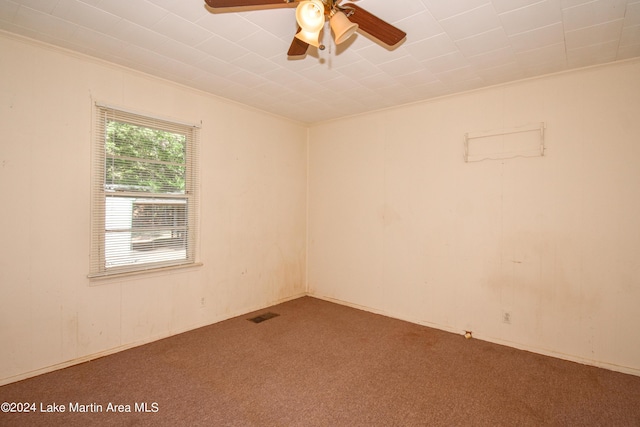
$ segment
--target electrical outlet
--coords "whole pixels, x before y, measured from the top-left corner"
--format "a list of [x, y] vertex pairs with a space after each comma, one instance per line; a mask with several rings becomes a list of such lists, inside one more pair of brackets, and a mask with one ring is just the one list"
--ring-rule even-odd
[[502, 315], [502, 322], [507, 324], [511, 324], [511, 319], [512, 319], [510, 311], [503, 310]]
[[200, 306], [201, 308], [205, 307], [205, 297], [201, 297], [200, 302]]

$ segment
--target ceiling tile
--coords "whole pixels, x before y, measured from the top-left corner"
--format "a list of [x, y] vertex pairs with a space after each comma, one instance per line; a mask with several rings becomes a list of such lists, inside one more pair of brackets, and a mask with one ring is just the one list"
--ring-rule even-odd
[[[195, 22], [201, 18], [201, 17], [210, 13], [205, 6], [204, 2], [196, 1], [174, 0], [144, 0], [153, 2], [155, 5], [164, 9], [191, 22]], [[105, 1], [112, 1], [110, 0], [102, 0]], [[139, 0], [131, 0], [134, 1], [141, 1]]]
[[528, 6], [541, 1], [542, 0], [492, 0], [492, 3], [495, 9], [498, 13], [502, 13], [510, 11]]
[[445, 32], [425, 39], [404, 46], [405, 50], [409, 52], [415, 58], [420, 61], [440, 56], [457, 51], [457, 46]]
[[558, 44], [546, 46], [544, 47], [516, 53], [519, 62], [528, 69], [538, 69], [549, 64], [550, 68], [556, 69], [556, 66], [562, 69], [566, 67], [566, 51], [564, 43], [558, 43]]
[[355, 48], [356, 52], [368, 61], [379, 64], [393, 60], [402, 56], [407, 55], [403, 49], [389, 50], [371, 41], [363, 36], [358, 35], [358, 38], [364, 40], [362, 48]]
[[95, 7], [99, 6], [99, 4], [104, 0], [80, 0], [83, 2]]
[[100, 32], [104, 32], [116, 25], [122, 18], [77, 0], [60, 0], [51, 14], [65, 20], [94, 30]]
[[393, 81], [392, 83], [384, 87], [377, 89], [376, 91], [380, 96], [387, 97], [391, 97], [395, 99], [396, 95], [404, 99], [411, 94], [411, 88], [407, 88], [407, 87], [397, 82]]
[[20, 6], [13, 20], [16, 25], [27, 28], [33, 28], [44, 34], [47, 34], [52, 37], [64, 40], [69, 40], [78, 27], [78, 25], [72, 24], [58, 17], [30, 8]]
[[615, 61], [617, 56], [618, 44], [617, 40], [608, 43], [586, 46], [575, 49], [571, 49], [567, 50], [567, 61], [569, 66], [574, 67], [581, 67], [601, 63]]
[[80, 26], [74, 33], [71, 40], [84, 47], [101, 53], [115, 56], [119, 56], [127, 43], [123, 41], [107, 35]]
[[628, 59], [635, 58], [640, 56], [640, 42], [639, 44], [620, 46], [618, 49], [618, 54], [616, 58], [618, 60]]
[[185, 64], [194, 64], [198, 62], [202, 59], [202, 52], [198, 50], [173, 39], [168, 39], [161, 45], [156, 47], [155, 51], [168, 57], [182, 62]]
[[396, 24], [403, 19], [422, 12], [425, 10], [425, 6], [421, 0], [402, 0], [402, 7], [397, 7], [390, 2], [366, 0], [359, 3], [359, 6], [364, 8], [371, 13], [380, 18], [390, 23]]
[[167, 61], [167, 58], [153, 51], [127, 43], [123, 48], [119, 55], [130, 63], [137, 63], [152, 69], [161, 69]]
[[147, 1], [115, 0], [109, 0], [107, 1], [101, 1], [97, 2], [97, 7], [109, 13], [142, 26], [151, 27], [156, 24], [164, 17], [168, 14], [167, 10], [159, 7], [152, 3]]
[[228, 79], [240, 85], [245, 88], [249, 88], [252, 90], [259, 86], [267, 83], [266, 80], [255, 73], [243, 70], [226, 77]]
[[474, 78], [466, 80], [457, 79], [457, 81], [449, 86], [454, 92], [461, 92], [474, 90], [482, 87], [486, 86], [486, 82], [479, 76], [474, 77]]
[[232, 61], [242, 56], [246, 55], [250, 51], [235, 43], [214, 34], [210, 38], [195, 46], [195, 48], [217, 59], [225, 61]]
[[352, 65], [363, 61], [363, 57], [355, 50], [350, 48], [346, 41], [337, 47], [332, 41], [327, 44], [327, 49], [323, 52], [321, 61], [326, 62], [330, 69], [344, 69]]
[[295, 8], [283, 8], [281, 9], [257, 10], [244, 14], [244, 19], [266, 30], [277, 37], [291, 40], [297, 31], [297, 25], [295, 17]]
[[563, 19], [565, 31], [570, 31], [599, 24], [610, 21], [624, 18], [626, 9], [627, 0], [597, 0], [592, 2], [569, 8], [563, 10]]
[[336, 93], [341, 93], [346, 90], [353, 89], [353, 80], [343, 75], [336, 74], [334, 78], [323, 83], [324, 87], [334, 91]]
[[169, 42], [169, 38], [145, 27], [126, 21], [122, 21], [113, 29], [115, 34], [116, 31], [123, 40], [136, 45], [140, 47], [155, 51], [160, 49], [162, 45]]
[[473, 9], [491, 3], [487, 0], [467, 0], [463, 1], [441, 0], [423, 0], [423, 1], [432, 15], [438, 20], [442, 20], [468, 11]]
[[489, 3], [476, 8], [443, 20], [439, 21], [441, 25], [449, 36], [455, 41], [466, 38], [498, 28], [500, 25], [500, 21], [496, 12], [492, 5]]
[[172, 59], [169, 59], [163, 67], [163, 71], [165, 71], [168, 79], [187, 85], [194, 80], [207, 73], [200, 69], [192, 65], [183, 63]]
[[226, 78], [238, 72], [238, 67], [226, 61], [221, 61], [212, 57], [208, 57], [195, 64], [199, 68], [208, 73], [212, 75]]
[[468, 81], [480, 79], [475, 69], [471, 66], [467, 66], [456, 69], [450, 70], [441, 73], [437, 73], [436, 76], [439, 80], [446, 84], [457, 86], [462, 83], [467, 88]]
[[564, 39], [565, 35], [562, 23], [557, 23], [547, 26], [538, 28], [528, 31], [515, 34], [508, 37], [513, 47], [514, 51], [524, 51], [539, 48], [546, 46], [560, 43], [564, 43]]
[[293, 91], [295, 82], [299, 82], [304, 78], [294, 73], [283, 73], [281, 69], [278, 68], [268, 72], [263, 73], [263, 77], [269, 81], [274, 83], [276, 87], [285, 86], [289, 87]]
[[621, 46], [628, 46], [638, 44], [640, 44], [640, 25], [637, 26], [623, 27], [621, 34], [619, 45]]
[[360, 79], [359, 82], [364, 86], [375, 92], [382, 88], [386, 88], [387, 87], [396, 85], [397, 83], [388, 78], [385, 73], [379, 73], [381, 74], [374, 75]]
[[607, 22], [602, 24], [587, 27], [572, 31], [568, 31], [565, 33], [565, 37], [567, 49], [573, 49], [598, 43], [605, 43], [617, 40], [619, 39], [622, 29], [623, 20], [619, 18], [619, 20]]
[[18, 9], [23, 6], [4, 0], [0, 1], [0, 21], [13, 22], [17, 13]]
[[473, 56], [492, 51], [510, 46], [510, 41], [503, 29], [499, 26], [498, 28], [463, 39], [458, 40], [455, 42], [462, 54], [467, 57]]
[[378, 68], [390, 76], [400, 76], [412, 73], [418, 71], [423, 70], [424, 66], [420, 62], [414, 58], [410, 56], [405, 56], [379, 65]]
[[497, 84], [520, 79], [525, 77], [523, 70], [517, 62], [508, 62], [495, 67], [480, 69], [477, 70], [478, 75], [488, 84]]
[[427, 70], [423, 68], [411, 73], [400, 76], [397, 80], [400, 84], [404, 85], [410, 88], [438, 81], [438, 78], [434, 74]]
[[289, 45], [276, 36], [269, 33], [254, 33], [245, 38], [238, 41], [237, 45], [244, 47], [245, 49], [254, 51], [259, 55], [265, 58], [269, 58], [278, 55], [285, 55], [285, 53], [289, 47]]
[[562, 22], [562, 14], [559, 0], [545, 0], [512, 11], [500, 14], [499, 17], [505, 30], [508, 35], [512, 35], [542, 27], [545, 27], [557, 23]]
[[250, 52], [248, 54], [241, 57], [231, 62], [235, 65], [240, 67], [245, 70], [251, 70], [252, 73], [259, 74], [268, 72], [273, 70], [278, 67], [270, 61], [265, 61], [263, 57], [258, 54]]
[[465, 67], [467, 67], [469, 64], [468, 60], [459, 52], [455, 52], [449, 54], [443, 55], [439, 57], [430, 59], [426, 61], [423, 61], [423, 63], [428, 70], [435, 74], [444, 72]]
[[624, 20], [624, 26], [631, 26], [640, 25], [640, 1], [636, 2], [627, 5]]
[[424, 11], [397, 22], [397, 26], [407, 33], [407, 43], [412, 43], [435, 35], [443, 32], [442, 28], [436, 19], [427, 11]]
[[210, 32], [192, 22], [173, 14], [168, 14], [150, 29], [182, 43], [186, 45], [192, 46], [202, 42], [211, 36]]
[[213, 13], [198, 20], [197, 24], [202, 27], [219, 36], [231, 41], [235, 41], [260, 31], [260, 27], [248, 21], [237, 14], [231, 13], [219, 13], [213, 14]]
[[[313, 67], [307, 68], [301, 71], [301, 75], [313, 83], [313, 84], [318, 85], [343, 75], [337, 71], [329, 67], [326, 63], [319, 63]], [[312, 86], [307, 88], [308, 90], [313, 91], [314, 87]], [[316, 87], [315, 90], [319, 90]]]
[[566, 60], [562, 61], [549, 61], [536, 63], [523, 68], [524, 77], [527, 78], [548, 74], [561, 72], [567, 70], [567, 64]]
[[60, 0], [20, 0], [13, 3], [20, 4], [25, 7], [26, 7], [43, 12], [47, 14], [51, 14]]
[[336, 71], [345, 76], [357, 81], [359, 79], [380, 74], [381, 71], [379, 67], [375, 66], [370, 62], [362, 60], [361, 61], [350, 64], [346, 66], [336, 68]]
[[516, 62], [517, 58], [514, 52], [509, 46], [505, 48], [499, 49], [473, 56], [467, 57], [467, 60], [478, 70], [502, 66]]
[[563, 9], [572, 7], [587, 3], [593, 2], [595, 0], [561, 0], [561, 6]]

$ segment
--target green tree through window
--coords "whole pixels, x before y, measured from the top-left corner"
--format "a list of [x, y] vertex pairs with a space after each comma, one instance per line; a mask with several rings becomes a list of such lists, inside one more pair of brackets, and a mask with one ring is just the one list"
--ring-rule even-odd
[[137, 186], [137, 191], [146, 191], [154, 193], [174, 193], [185, 194], [185, 175], [186, 135], [139, 126], [117, 121], [108, 121], [107, 125], [106, 152], [107, 159], [106, 166], [106, 185], [125, 189], [130, 186]]

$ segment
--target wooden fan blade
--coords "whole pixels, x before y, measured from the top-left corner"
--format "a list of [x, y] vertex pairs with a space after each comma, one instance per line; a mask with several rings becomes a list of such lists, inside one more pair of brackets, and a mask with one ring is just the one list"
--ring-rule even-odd
[[350, 15], [348, 15], [348, 19], [358, 25], [359, 29], [386, 44], [393, 47], [406, 37], [406, 33], [374, 15], [362, 8], [352, 3], [346, 3], [343, 7], [352, 9], [355, 11]]
[[[288, 51], [288, 56], [300, 56], [305, 55], [308, 49], [309, 44], [295, 37], [294, 37]], [[297, 32], [301, 31], [299, 26], [297, 31]]]
[[236, 7], [253, 6], [270, 5], [279, 4], [283, 4], [288, 3], [284, 0], [205, 0], [207, 5], [212, 8], [229, 8]]

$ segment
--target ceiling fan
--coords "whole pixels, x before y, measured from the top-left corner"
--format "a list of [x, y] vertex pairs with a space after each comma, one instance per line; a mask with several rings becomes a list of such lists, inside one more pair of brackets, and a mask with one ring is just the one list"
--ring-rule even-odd
[[288, 51], [288, 56], [301, 56], [306, 54], [309, 46], [315, 46], [321, 50], [325, 47], [320, 43], [319, 38], [326, 20], [329, 20], [336, 45], [344, 42], [359, 30], [390, 47], [396, 46], [406, 37], [406, 33], [381, 19], [353, 3], [340, 4], [342, 0], [205, 0], [206, 4], [213, 9], [219, 9], [243, 7], [255, 7], [279, 5], [288, 5], [292, 3], [298, 3], [296, 10], [296, 20], [298, 24], [298, 31], [295, 35]]

